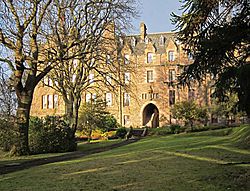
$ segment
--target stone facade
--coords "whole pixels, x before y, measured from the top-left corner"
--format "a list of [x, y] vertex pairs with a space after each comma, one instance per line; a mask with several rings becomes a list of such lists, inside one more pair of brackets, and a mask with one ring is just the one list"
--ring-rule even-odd
[[[192, 63], [192, 58], [187, 55], [182, 49], [182, 45], [178, 43], [173, 32], [168, 32], [147, 34], [147, 29], [145, 24], [141, 22], [140, 29], [140, 34], [126, 36], [122, 41], [122, 52], [121, 54], [124, 59], [124, 65], [130, 65], [129, 70], [123, 70], [121, 74], [124, 77], [125, 87], [117, 87], [116, 93], [107, 91], [101, 96], [109, 102], [108, 109], [117, 119], [122, 125], [127, 127], [131, 126], [136, 127], [140, 127], [144, 126], [155, 127], [162, 126], [166, 124], [175, 123], [175, 119], [171, 117], [170, 109], [173, 104], [180, 101], [191, 99], [195, 99], [198, 104], [209, 104], [210, 90], [205, 84], [195, 86], [191, 88], [185, 87], [178, 87], [175, 81], [182, 71], [184, 66]], [[31, 115], [41, 116], [50, 115], [63, 115], [65, 108], [62, 98], [58, 96], [57, 100], [51, 100], [57, 97], [57, 93], [50, 88], [40, 85], [35, 89], [34, 98], [31, 110]], [[87, 100], [89, 96], [88, 93], [83, 93], [83, 100]], [[54, 103], [49, 107], [49, 99]], [[47, 102], [47, 106], [42, 103]]]

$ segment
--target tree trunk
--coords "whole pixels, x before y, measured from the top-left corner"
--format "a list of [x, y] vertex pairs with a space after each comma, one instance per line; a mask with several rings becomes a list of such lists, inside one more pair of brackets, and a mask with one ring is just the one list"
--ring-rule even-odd
[[28, 135], [29, 125], [30, 111], [32, 100], [32, 92], [28, 93], [29, 92], [23, 92], [22, 91], [21, 96], [18, 97], [18, 104], [16, 116], [17, 117], [18, 133], [18, 141], [16, 145], [16, 152], [12, 154], [21, 155], [28, 155], [30, 150], [29, 151]]

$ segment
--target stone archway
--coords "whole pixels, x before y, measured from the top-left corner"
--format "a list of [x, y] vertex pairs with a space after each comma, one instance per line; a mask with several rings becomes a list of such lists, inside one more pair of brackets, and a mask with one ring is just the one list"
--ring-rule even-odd
[[146, 105], [143, 111], [143, 126], [146, 126], [151, 128], [155, 128], [159, 126], [159, 111], [158, 109], [154, 104], [150, 103], [147, 105]]

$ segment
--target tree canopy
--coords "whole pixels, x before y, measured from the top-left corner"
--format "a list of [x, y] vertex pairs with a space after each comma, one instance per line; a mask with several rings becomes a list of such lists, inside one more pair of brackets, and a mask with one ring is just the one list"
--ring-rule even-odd
[[172, 22], [176, 25], [177, 35], [187, 53], [193, 54], [194, 62], [188, 66], [180, 78], [182, 84], [189, 84], [194, 79], [201, 81], [208, 77], [212, 78], [215, 82], [214, 86], [215, 90], [214, 95], [223, 101], [228, 99], [228, 92], [235, 93], [238, 95], [239, 102], [238, 103], [239, 109], [247, 112], [248, 117], [250, 117], [250, 79], [249, 75], [250, 67], [250, 15], [250, 4], [249, 0], [193, 0], [182, 0], [182, 15], [177, 15], [172, 12]]

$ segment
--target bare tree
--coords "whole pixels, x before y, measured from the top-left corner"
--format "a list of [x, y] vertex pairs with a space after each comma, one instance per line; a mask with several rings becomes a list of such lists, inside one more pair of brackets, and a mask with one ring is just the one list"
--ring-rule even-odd
[[[50, 70], [52, 68], [47, 59], [47, 49], [43, 46], [41, 46], [45, 39], [40, 35], [42, 28], [45, 13], [53, 0], [18, 0], [14, 1], [10, 0], [4, 0], [0, 2], [0, 21], [1, 25], [0, 30], [0, 41], [5, 53], [8, 52], [12, 56], [8, 57], [2, 53], [0, 60], [3, 62], [7, 63], [12, 73], [11, 80], [17, 97], [18, 105], [16, 114], [19, 136], [19, 140], [16, 145], [17, 153], [23, 155], [29, 153], [28, 140], [28, 133], [30, 110], [34, 89], [38, 83]], [[44, 70], [39, 71], [40, 66]]]
[[[110, 88], [114, 91], [116, 87], [122, 84], [122, 80], [120, 77], [120, 69], [122, 61], [120, 55], [120, 45], [122, 32], [129, 26], [129, 20], [137, 14], [135, 7], [135, 0], [129, 0], [124, 1], [116, 0], [89, 0], [85, 1], [77, 0], [62, 0], [56, 2], [55, 6], [51, 13], [48, 15], [49, 27], [54, 35], [48, 37], [54, 56], [59, 56], [56, 66], [50, 73], [49, 77], [54, 81], [52, 88], [60, 92], [66, 105], [66, 115], [69, 120], [74, 133], [77, 127], [78, 121], [78, 111], [81, 103], [81, 99], [83, 91], [100, 90], [101, 87]], [[58, 17], [58, 20], [53, 19]]]
[[[19, 140], [16, 146], [17, 154], [24, 155], [29, 153], [28, 140], [28, 132], [30, 112], [34, 89], [41, 79], [56, 65], [60, 67], [66, 64], [73, 63], [72, 59], [86, 60], [92, 54], [98, 40], [103, 35], [104, 29], [120, 16], [122, 17], [116, 24], [121, 29], [127, 21], [125, 18], [133, 13], [134, 9], [129, 7], [135, 0], [92, 0], [84, 1], [72, 0], [68, 1], [64, 0], [4, 0], [0, 2], [0, 44], [4, 51], [1, 52], [0, 61], [7, 63], [12, 72], [11, 79], [11, 85], [14, 87], [18, 103], [16, 115], [19, 134]], [[65, 88], [64, 98], [67, 102], [72, 96], [77, 98], [73, 103], [79, 102], [79, 89], [74, 89], [70, 92]], [[78, 75], [86, 71], [78, 67]], [[76, 82], [74, 86], [80, 86]], [[63, 80], [63, 84], [68, 83]], [[61, 73], [59, 77], [65, 74]], [[66, 78], [70, 78], [69, 74]]]

